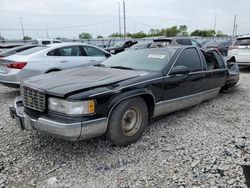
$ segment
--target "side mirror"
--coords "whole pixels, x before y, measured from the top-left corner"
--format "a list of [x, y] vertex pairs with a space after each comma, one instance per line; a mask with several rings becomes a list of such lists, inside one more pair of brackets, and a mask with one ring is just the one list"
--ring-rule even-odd
[[112, 54], [106, 53], [105, 52], [105, 57], [109, 58], [111, 55]]
[[184, 66], [175, 66], [177, 67], [173, 67], [170, 73], [168, 74], [173, 76], [176, 75], [181, 74], [185, 75], [189, 74], [190, 71], [188, 67]]

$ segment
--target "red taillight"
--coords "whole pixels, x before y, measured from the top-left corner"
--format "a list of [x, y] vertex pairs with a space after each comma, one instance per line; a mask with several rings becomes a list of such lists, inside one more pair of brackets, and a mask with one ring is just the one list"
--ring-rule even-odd
[[23, 69], [26, 65], [28, 63], [24, 62], [13, 62], [10, 64], [5, 65], [9, 68], [14, 69]]

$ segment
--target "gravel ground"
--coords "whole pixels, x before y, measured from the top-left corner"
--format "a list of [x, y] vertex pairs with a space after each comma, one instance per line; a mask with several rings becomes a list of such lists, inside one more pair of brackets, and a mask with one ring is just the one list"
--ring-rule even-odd
[[0, 86], [0, 180], [0, 187], [180, 187], [247, 187], [241, 166], [241, 164], [250, 165], [250, 129], [249, 125], [250, 117], [250, 70], [244, 70], [238, 87], [227, 94], [221, 94], [215, 99], [192, 108], [155, 119], [147, 128], [142, 138], [136, 143], [122, 148], [114, 146], [103, 138], [99, 138], [73, 143], [41, 134], [34, 131], [19, 131], [15, 126], [15, 121], [9, 118], [8, 105], [12, 104], [15, 97], [19, 95], [19, 91]]

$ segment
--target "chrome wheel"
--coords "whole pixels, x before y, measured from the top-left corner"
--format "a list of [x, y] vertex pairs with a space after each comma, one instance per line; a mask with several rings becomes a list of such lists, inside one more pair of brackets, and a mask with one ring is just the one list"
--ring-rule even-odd
[[138, 107], [134, 106], [130, 108], [129, 108], [124, 114], [122, 118], [122, 124], [121, 126], [123, 134], [127, 136], [131, 136], [135, 134], [140, 127], [142, 122], [142, 113], [140, 109]]

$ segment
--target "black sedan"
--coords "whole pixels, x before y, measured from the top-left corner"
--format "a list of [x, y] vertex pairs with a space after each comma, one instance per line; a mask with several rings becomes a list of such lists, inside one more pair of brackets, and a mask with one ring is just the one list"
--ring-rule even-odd
[[32, 129], [66, 139], [72, 140], [76, 141], [91, 138], [105, 134], [107, 138], [117, 145], [122, 146], [132, 143], [141, 137], [148, 122], [152, 118], [196, 105], [202, 102], [216, 97], [221, 89], [233, 86], [238, 82], [239, 74], [236, 69], [230, 71], [230, 67], [235, 67], [232, 63], [226, 64], [219, 53], [215, 50], [205, 52], [196, 47], [188, 46], [181, 46], [179, 47], [157, 48], [137, 50], [130, 50], [119, 54], [110, 58], [99, 65], [63, 71], [35, 77], [26, 80], [21, 83], [21, 97], [17, 97], [14, 107], [10, 107], [10, 111], [11, 117], [16, 119], [17, 123], [21, 129]]
[[208, 49], [209, 49], [213, 48], [218, 50], [223, 56], [227, 56], [229, 47], [233, 44], [232, 43], [231, 41], [223, 41], [219, 42], [211, 41], [212, 42], [208, 42], [205, 44], [205, 48]]
[[116, 54], [124, 51], [125, 49], [130, 47], [138, 43], [136, 42], [138, 41], [130, 40], [126, 40], [128, 41], [123, 41], [115, 43], [114, 45], [106, 49], [106, 51], [110, 52], [112, 54]]

